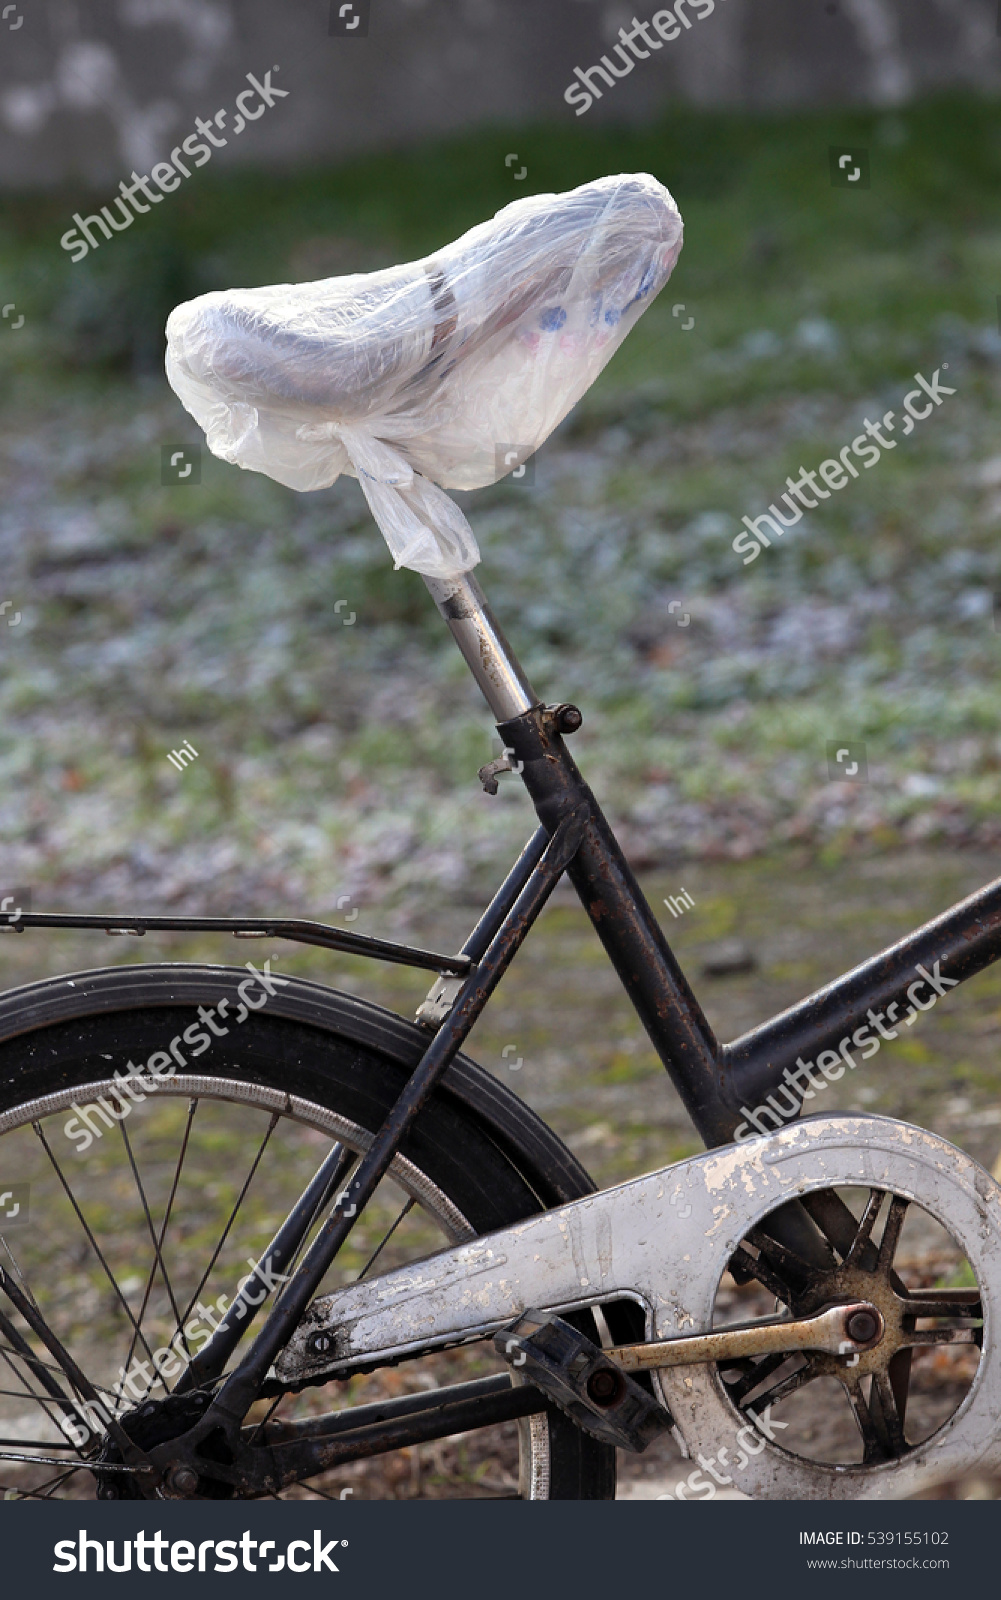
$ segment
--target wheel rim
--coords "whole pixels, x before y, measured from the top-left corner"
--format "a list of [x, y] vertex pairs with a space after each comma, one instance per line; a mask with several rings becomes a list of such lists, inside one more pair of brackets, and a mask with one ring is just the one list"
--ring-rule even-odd
[[[101, 1370], [101, 1394], [114, 1393], [108, 1374], [118, 1364], [120, 1399], [103, 1403], [120, 1413], [138, 1404], [142, 1378], [125, 1392], [121, 1377], [142, 1361], [155, 1381], [154, 1350], [184, 1351], [195, 1303], [210, 1307], [218, 1283], [230, 1290], [267, 1245], [274, 1221], [257, 1208], [249, 1231], [239, 1225], [241, 1207], [261, 1193], [260, 1179], [290, 1129], [306, 1179], [334, 1140], [357, 1152], [367, 1148], [373, 1135], [363, 1126], [319, 1103], [250, 1082], [180, 1072], [162, 1081], [154, 1100], [116, 1119], [95, 1145], [105, 1193], [95, 1193], [95, 1176], [80, 1181], [81, 1158], [61, 1130], [66, 1112], [104, 1099], [113, 1108], [123, 1101], [116, 1078], [79, 1085], [26, 1103], [0, 1116], [5, 1174], [30, 1169], [33, 1202], [41, 1169], [51, 1190], [59, 1189], [63, 1215], [73, 1217], [80, 1254], [55, 1291], [46, 1289], [37, 1273], [66, 1251], [51, 1238], [41, 1250], [29, 1242], [29, 1231], [0, 1223], [2, 1264], [39, 1297], [37, 1303], [58, 1331], [73, 1322], [75, 1304], [89, 1317], [88, 1359]], [[35, 1339], [26, 1339], [37, 1360], [32, 1366], [11, 1342], [10, 1328], [24, 1337], [29, 1331], [14, 1317], [0, 1338], [0, 1481], [9, 1496], [78, 1494], [80, 1482], [93, 1483], [85, 1464], [94, 1442], [69, 1448], [57, 1425], [59, 1407], [43, 1405], [44, 1365], [58, 1369]], [[359, 1277], [401, 1259], [417, 1259], [446, 1244], [474, 1237], [475, 1230], [452, 1199], [412, 1161], [398, 1154], [351, 1248], [325, 1282], [331, 1288], [345, 1271]], [[254, 1117], [263, 1130], [245, 1172], [230, 1172], [217, 1199], [226, 1204], [235, 1190], [238, 1200], [221, 1245], [197, 1243], [211, 1258], [208, 1270], [176, 1281], [167, 1260], [180, 1223], [177, 1195], [202, 1138], [200, 1160], [207, 1171], [218, 1170], [221, 1125]], [[498, 1483], [482, 1476], [478, 1490], [538, 1499], [549, 1496], [549, 1433], [544, 1417], [530, 1417], [519, 1424], [521, 1479]], [[133, 1257], [144, 1250], [144, 1270], [123, 1275], [120, 1252], [102, 1247], [102, 1221], [123, 1190], [109, 1181], [111, 1149], [132, 1186]], [[310, 1396], [324, 1396], [318, 1410], [335, 1410], [338, 1393], [327, 1388], [294, 1402], [281, 1396], [268, 1412], [260, 1401], [248, 1420], [258, 1422], [285, 1406], [310, 1406]], [[149, 1182], [145, 1136], [162, 1142], [169, 1132], [176, 1142], [171, 1165], [160, 1152], [157, 1177]], [[112, 1363], [93, 1348], [102, 1331], [115, 1321], [127, 1339], [117, 1339]], [[267, 1195], [278, 1220], [304, 1186], [297, 1173], [281, 1199]], [[65, 1471], [10, 1461], [17, 1452], [42, 1458], [47, 1448], [51, 1459], [71, 1462]], [[35, 1214], [35, 1227], [51, 1218], [50, 1193]], [[33, 1150], [34, 1164], [20, 1148], [11, 1156], [12, 1140]], [[434, 1375], [425, 1375], [420, 1387], [435, 1387]], [[416, 1450], [417, 1480], [419, 1493], [421, 1452]], [[329, 1498], [315, 1482], [308, 1491]], [[162, 1394], [169, 1379], [149, 1389]], [[207, 1112], [216, 1124], [206, 1130]]]

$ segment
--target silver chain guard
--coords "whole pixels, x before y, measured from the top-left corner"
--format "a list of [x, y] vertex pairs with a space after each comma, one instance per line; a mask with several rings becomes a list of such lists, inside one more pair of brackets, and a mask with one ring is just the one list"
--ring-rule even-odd
[[764, 1138], [706, 1153], [315, 1300], [275, 1367], [281, 1380], [290, 1384], [497, 1331], [531, 1306], [563, 1311], [627, 1297], [644, 1305], [648, 1340], [710, 1330], [717, 1286], [736, 1245], [764, 1216], [792, 1198], [837, 1184], [884, 1188], [916, 1201], [952, 1234], [967, 1256], [983, 1291], [984, 1347], [973, 1387], [947, 1424], [900, 1461], [873, 1467], [838, 1467], [804, 1461], [770, 1440], [749, 1459], [735, 1440], [748, 1421], [728, 1400], [714, 1367], [694, 1366], [653, 1374], [690, 1456], [747, 1461], [735, 1475], [735, 1486], [753, 1498], [897, 1499], [962, 1472], [1001, 1465], [1001, 1389], [996, 1331], [1001, 1310], [1001, 1188], [973, 1159], [935, 1134], [880, 1116], [810, 1118]]

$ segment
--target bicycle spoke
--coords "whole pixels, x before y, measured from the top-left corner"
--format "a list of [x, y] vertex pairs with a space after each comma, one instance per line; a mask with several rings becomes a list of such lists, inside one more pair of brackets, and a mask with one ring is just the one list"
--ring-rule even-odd
[[[43, 1397], [38, 1395], [30, 1386], [24, 1376], [17, 1368], [10, 1354], [6, 1351], [2, 1351], [4, 1363], [22, 1387], [20, 1393], [16, 1391], [10, 1392], [20, 1399], [27, 1397], [31, 1398], [45, 1410], [47, 1416], [50, 1415]], [[30, 1443], [36, 1447], [43, 1447], [39, 1441], [23, 1441], [26, 1447]], [[11, 1440], [6, 1442], [12, 1444], [21, 1444], [21, 1440]]]
[[[159, 1260], [162, 1269], [162, 1249], [178, 1185], [198, 1101], [193, 1097], [189, 1102], [187, 1119], [158, 1241], [155, 1242], [155, 1258], [148, 1275], [138, 1315], [138, 1323], [142, 1323], [155, 1280], [156, 1266]], [[130, 1371], [135, 1351], [136, 1335], [134, 1333], [124, 1366], [126, 1372]], [[187, 1338], [181, 1326], [181, 1336], [184, 1347], [188, 1351]], [[171, 1295], [171, 1303], [176, 1317], [176, 1306]]]
[[[11, 1390], [0, 1387], [0, 1396], [7, 1398], [12, 1398], [23, 1402], [26, 1397], [25, 1389], [16, 1390]], [[36, 1395], [31, 1396], [42, 1405], [42, 1397]], [[23, 1379], [21, 1374], [15, 1374], [22, 1383]]]
[[[52, 1414], [53, 1405], [67, 1418], [76, 1423], [77, 1415], [73, 1404], [53, 1375], [67, 1376], [62, 1368], [41, 1359], [22, 1336], [4, 1313], [0, 1311], [0, 1333], [9, 1340], [9, 1347], [0, 1345], [0, 1355], [26, 1392], [59, 1427]], [[14, 1255], [4, 1239], [5, 1247], [27, 1301], [41, 1319], [42, 1313]], [[13, 1357], [19, 1358], [47, 1392], [47, 1398], [32, 1389], [14, 1363]], [[79, 1445], [70, 1445], [82, 1458], [86, 1460], [86, 1453]], [[101, 1386], [95, 1385], [103, 1393], [110, 1393]]]
[[44, 1494], [37, 1490], [27, 1490], [14, 1485], [6, 1485], [0, 1484], [0, 1489], [5, 1499], [9, 1496], [13, 1499], [34, 1499], [47, 1500], [51, 1499], [53, 1491], [80, 1470], [86, 1470], [78, 1467], [74, 1467], [60, 1477], [53, 1480], [49, 1480], [40, 1487], [45, 1488], [52, 1482], [53, 1487], [49, 1494]]
[[47, 1488], [49, 1484], [43, 1484], [35, 1493], [35, 1497], [48, 1500], [52, 1498], [56, 1489], [80, 1471], [89, 1469], [79, 1466], [75, 1466], [51, 1481], [52, 1486], [48, 1493], [43, 1494], [41, 1490]]
[[[46, 1417], [58, 1428], [59, 1424], [51, 1409], [56, 1406], [63, 1416], [75, 1421], [74, 1409], [71, 1402], [56, 1382], [36, 1359], [32, 1350], [5, 1318], [0, 1313], [0, 1323], [6, 1323], [11, 1337], [24, 1346], [24, 1350], [10, 1352], [0, 1346], [0, 1352], [6, 1365], [21, 1385], [24, 1396], [30, 1397], [42, 1410]], [[13, 1357], [15, 1353], [38, 1378], [49, 1391], [49, 1398], [34, 1391], [16, 1366]], [[74, 1450], [84, 1460], [86, 1455], [80, 1446], [72, 1443], [53, 1445], [47, 1441], [17, 1440], [2, 1440], [0, 1443], [17, 1444], [39, 1448], [62, 1448]], [[4, 1391], [0, 1393], [17, 1393]]]
[[15, 1256], [5, 1235], [0, 1234], [0, 1240], [14, 1270], [15, 1275], [21, 1284], [24, 1291], [33, 1304], [37, 1307], [37, 1303], [29, 1285], [22, 1272]]
[[152, 1360], [152, 1350], [141, 1331], [124, 1296], [70, 1187], [50, 1148], [40, 1125], [36, 1122], [32, 1126], [44, 1149], [62, 1187], [67, 1196], [93, 1250], [119, 1302], [122, 1306], [132, 1326], [141, 1339], [147, 1355]]
[[257, 1426], [249, 1441], [250, 1446], [255, 1445], [263, 1430], [285, 1398], [285, 1394], [281, 1392], [273, 1401], [266, 1413]]
[[[38, 1370], [65, 1376], [63, 1369], [52, 1362], [45, 1362], [31, 1351], [31, 1365]], [[98, 1393], [113, 1398], [117, 1398], [115, 1389], [94, 1381], [93, 1386]], [[9, 1355], [21, 1355], [21, 1351], [13, 1346], [9, 1348], [0, 1345], [0, 1352], [5, 1352]], [[14, 1329], [15, 1338], [20, 1338]], [[56, 1393], [52, 1391], [54, 1399]], [[42, 1396], [37, 1396], [40, 1401]]]
[[392, 1224], [383, 1238], [358, 1275], [358, 1281], [365, 1277], [368, 1271], [403, 1220], [417, 1202], [410, 1196], [406, 1202], [396, 1219]]
[[305, 1479], [301, 1481], [301, 1486], [309, 1489], [309, 1492], [315, 1494], [328, 1501], [336, 1501], [340, 1497], [328, 1493]]
[[76, 1391], [88, 1400], [98, 1402], [100, 1396], [40, 1313], [11, 1281], [9, 1276], [0, 1268], [0, 1287], [32, 1330], [48, 1349], [60, 1365], [65, 1376]]
[[18, 1356], [53, 1398], [64, 1401], [66, 1397], [60, 1386], [50, 1374], [60, 1369], [43, 1362], [37, 1357], [31, 1347], [9, 1320], [4, 1313], [0, 1312], [0, 1331], [10, 1341], [9, 1346], [0, 1346], [0, 1352], [9, 1367], [20, 1379], [21, 1375], [14, 1366], [11, 1357]]
[[174, 1318], [178, 1316], [177, 1306], [173, 1291], [161, 1254], [145, 1190], [140, 1177], [126, 1126], [123, 1120], [118, 1124], [146, 1221], [147, 1227], [154, 1250], [153, 1270], [159, 1266]]
[[[0, 1447], [18, 1447], [26, 1449], [49, 1450], [63, 1450], [70, 1451], [79, 1448], [69, 1443], [63, 1444], [49, 1440], [39, 1440], [24, 1438], [12, 1438], [0, 1437]], [[42, 1403], [41, 1397], [36, 1397], [41, 1405]]]
[[207, 1267], [196, 1288], [183, 1315], [182, 1322], [186, 1322], [212, 1272], [252, 1181], [279, 1119], [278, 1113], [272, 1113], [268, 1128], [253, 1161], [249, 1172]]

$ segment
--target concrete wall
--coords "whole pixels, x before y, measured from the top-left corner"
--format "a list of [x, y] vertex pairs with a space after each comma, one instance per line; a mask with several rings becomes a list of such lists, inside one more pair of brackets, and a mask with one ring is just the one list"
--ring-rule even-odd
[[[0, 185], [25, 188], [81, 179], [98, 186], [161, 159], [203, 119], [226, 107], [232, 132], [235, 100], [249, 71], [260, 79], [268, 69], [288, 95], [219, 152], [218, 160], [273, 165], [340, 158], [358, 148], [411, 140], [481, 122], [575, 119], [563, 96], [577, 66], [587, 68], [612, 49], [620, 27], [651, 19], [663, 0], [459, 0], [371, 0], [368, 37], [329, 35], [330, 0], [20, 0], [0, 18]], [[693, 25], [635, 67], [584, 114], [590, 119], [643, 120], [678, 98], [704, 105], [784, 106], [844, 101], [893, 105], [929, 87], [965, 83], [990, 91], [1001, 88], [998, 0], [716, 0], [712, 13], [697, 19], [710, 0], [682, 0]]]

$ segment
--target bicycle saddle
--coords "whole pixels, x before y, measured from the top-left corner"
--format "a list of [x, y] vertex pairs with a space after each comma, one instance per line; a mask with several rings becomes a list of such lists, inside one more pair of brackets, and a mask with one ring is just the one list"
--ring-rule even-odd
[[212, 453], [301, 491], [327, 487], [343, 472], [357, 476], [397, 563], [436, 577], [470, 569], [480, 558], [468, 521], [442, 488], [469, 489], [495, 482], [538, 448], [600, 373], [633, 324], [668, 279], [682, 247], [682, 219], [667, 189], [642, 173], [601, 179], [560, 195], [540, 195], [516, 201], [430, 258], [380, 271], [304, 284], [212, 292], [175, 308], [168, 321], [166, 369], [169, 383], [205, 432]]

